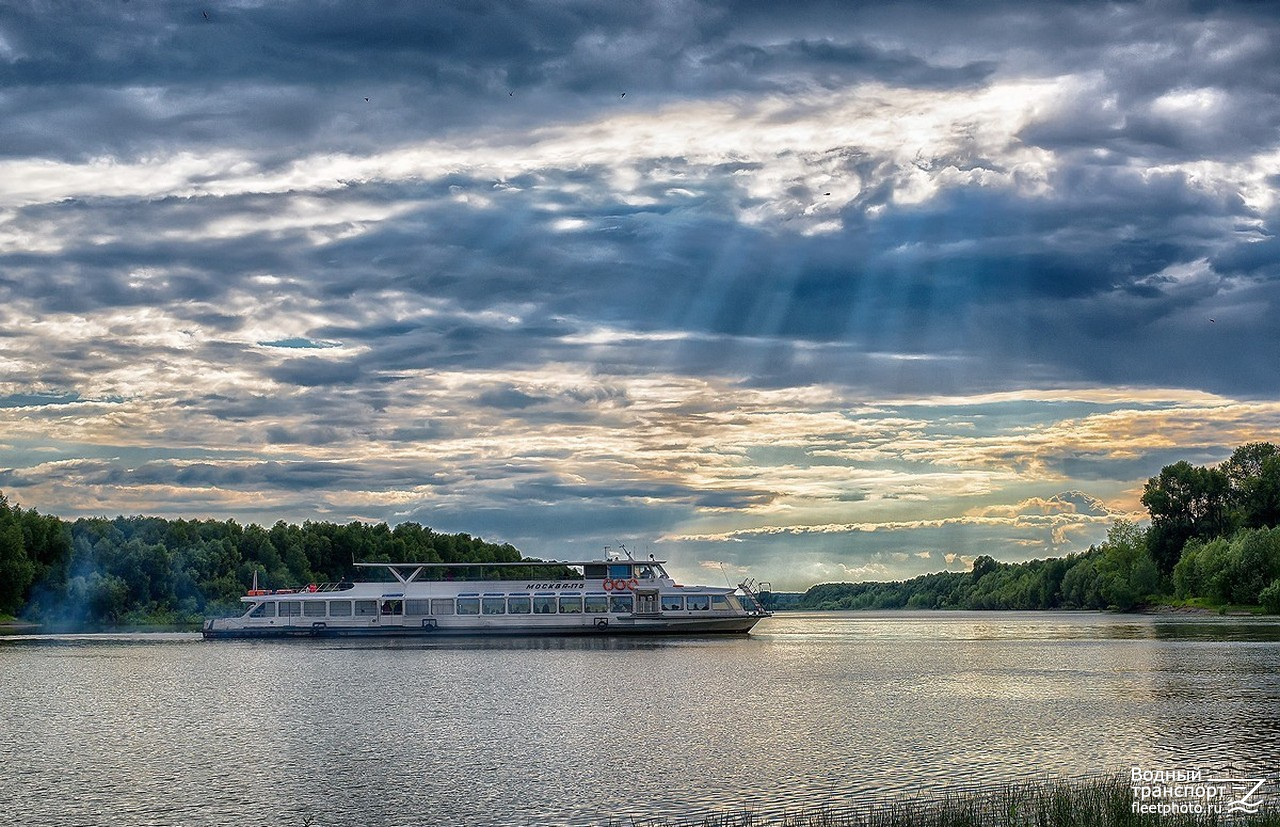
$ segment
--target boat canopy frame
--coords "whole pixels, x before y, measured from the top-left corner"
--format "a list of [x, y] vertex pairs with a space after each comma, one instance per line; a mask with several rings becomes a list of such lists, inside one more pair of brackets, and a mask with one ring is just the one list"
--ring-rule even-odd
[[506, 561], [484, 562], [414, 562], [408, 563], [386, 562], [353, 562], [354, 566], [364, 568], [385, 568], [401, 583], [412, 583], [426, 569], [470, 568], [479, 569], [499, 567], [551, 568], [564, 567], [582, 567], [590, 565], [618, 565], [622, 564], [663, 566], [667, 560], [650, 559], [646, 560], [630, 559], [597, 560], [584, 561]]

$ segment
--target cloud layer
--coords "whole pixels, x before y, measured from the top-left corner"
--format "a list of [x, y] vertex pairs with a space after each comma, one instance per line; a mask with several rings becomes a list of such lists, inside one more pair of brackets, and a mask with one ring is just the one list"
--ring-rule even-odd
[[1280, 24], [1259, 4], [804, 4], [783, 10], [751, 3], [511, 4], [219, 4], [204, 10], [136, 1], [87, 9], [15, 4], [0, 21], [0, 488], [24, 503], [65, 515], [134, 512], [272, 519], [412, 519], [561, 557], [627, 539], [688, 564], [718, 559], [793, 587], [851, 572], [891, 577], [953, 566], [981, 552], [1012, 559], [1081, 550], [1136, 505], [1141, 484], [1168, 460], [1219, 461], [1242, 441], [1277, 438], [1277, 177], [1280, 160]]

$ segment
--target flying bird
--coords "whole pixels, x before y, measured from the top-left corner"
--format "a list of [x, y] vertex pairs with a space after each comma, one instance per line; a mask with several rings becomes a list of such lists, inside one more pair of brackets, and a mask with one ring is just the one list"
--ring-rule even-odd
[[626, 93], [624, 90], [622, 93], [621, 91], [620, 97], [625, 97]]
[[202, 10], [202, 14], [203, 18], [206, 22], [211, 22], [210, 16], [206, 10]]

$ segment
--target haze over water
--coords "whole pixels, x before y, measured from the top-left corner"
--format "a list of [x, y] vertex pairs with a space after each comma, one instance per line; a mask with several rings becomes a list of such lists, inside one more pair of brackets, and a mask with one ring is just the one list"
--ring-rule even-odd
[[0, 810], [24, 824], [255, 824], [378, 825], [605, 823], [611, 818], [679, 818], [748, 807], [769, 812], [1033, 777], [1125, 772], [1132, 766], [1173, 769], [1230, 767], [1275, 779], [1280, 730], [1280, 621], [1226, 618], [1175, 618], [1076, 613], [894, 613], [790, 613], [762, 622], [752, 637], [652, 640], [543, 638], [508, 640], [205, 642], [187, 634], [0, 639], [0, 676], [5, 712], [0, 721], [0, 759], [9, 777], [0, 787]]

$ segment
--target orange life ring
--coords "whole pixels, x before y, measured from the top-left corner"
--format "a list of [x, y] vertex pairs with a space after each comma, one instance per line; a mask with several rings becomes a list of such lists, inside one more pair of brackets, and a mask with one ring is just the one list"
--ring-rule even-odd
[[603, 582], [603, 587], [605, 591], [612, 591], [613, 587], [614, 581], [606, 578]]
[[639, 587], [639, 581], [635, 578], [633, 576], [627, 584], [628, 589], [633, 591]]

